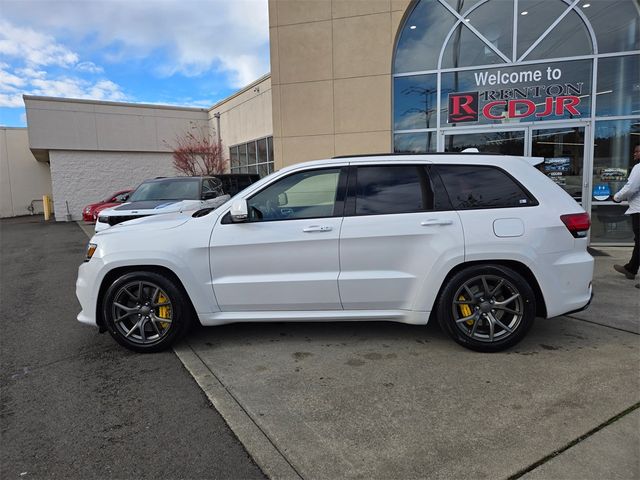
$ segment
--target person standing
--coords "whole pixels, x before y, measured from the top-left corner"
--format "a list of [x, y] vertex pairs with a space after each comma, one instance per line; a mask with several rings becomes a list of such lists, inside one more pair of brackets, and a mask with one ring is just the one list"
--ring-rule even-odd
[[[615, 264], [614, 269], [618, 272], [625, 275], [629, 279], [634, 279], [638, 272], [640, 264], [640, 145], [636, 145], [634, 149], [633, 159], [635, 164], [632, 169], [629, 175], [628, 180], [621, 190], [616, 193], [612, 199], [619, 204], [623, 200], [628, 200], [629, 207], [625, 214], [631, 216], [632, 226], [634, 237], [634, 246], [631, 258], [627, 264], [623, 265]], [[640, 283], [635, 285], [636, 288], [640, 288]]]

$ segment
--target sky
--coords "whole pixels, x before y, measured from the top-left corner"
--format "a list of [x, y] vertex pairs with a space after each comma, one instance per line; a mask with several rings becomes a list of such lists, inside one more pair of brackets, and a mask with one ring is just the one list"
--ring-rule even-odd
[[208, 107], [269, 72], [268, 0], [0, 0], [0, 126], [26, 127], [26, 118], [22, 94], [33, 95], [200, 107]]

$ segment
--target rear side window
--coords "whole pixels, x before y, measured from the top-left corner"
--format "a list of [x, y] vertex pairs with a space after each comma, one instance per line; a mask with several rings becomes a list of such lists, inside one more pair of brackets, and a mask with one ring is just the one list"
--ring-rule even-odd
[[433, 209], [434, 200], [433, 189], [425, 168], [419, 165], [391, 165], [387, 166], [365, 166], [357, 168], [357, 178], [355, 192], [355, 215], [363, 215], [388, 214], [418, 212]]
[[501, 169], [489, 166], [453, 165], [438, 165], [437, 170], [444, 184], [454, 209], [458, 210], [473, 209], [505, 208], [531, 206], [538, 204], [534, 197], [510, 176]]

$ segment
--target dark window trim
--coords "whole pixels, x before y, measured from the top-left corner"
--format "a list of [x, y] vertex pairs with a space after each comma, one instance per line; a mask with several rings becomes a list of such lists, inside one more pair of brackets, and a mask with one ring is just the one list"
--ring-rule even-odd
[[[458, 164], [432, 164], [431, 168], [436, 176], [437, 175], [448, 198], [451, 210], [455, 211], [478, 210], [490, 210], [501, 209], [520, 208], [535, 207], [539, 206], [539, 202], [535, 196], [520, 182], [509, 173], [509, 172], [498, 166], [490, 165]], [[503, 206], [485, 207], [454, 208], [451, 198], [438, 170], [439, 167], [451, 167], [470, 167], [475, 168], [479, 167], [486, 168], [492, 168], [500, 171], [513, 181], [516, 185], [520, 187], [523, 192], [529, 198], [530, 203], [526, 205]]]

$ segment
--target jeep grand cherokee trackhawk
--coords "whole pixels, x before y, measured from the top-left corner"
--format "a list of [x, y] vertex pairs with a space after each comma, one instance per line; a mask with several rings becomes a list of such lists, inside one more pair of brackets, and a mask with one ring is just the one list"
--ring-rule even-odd
[[433, 317], [456, 342], [478, 351], [499, 351], [521, 341], [537, 316], [553, 317], [587, 307], [592, 294], [593, 259], [587, 252], [589, 215], [565, 192], [534, 167], [536, 159], [476, 154], [395, 155], [337, 158], [294, 165], [267, 176], [216, 209], [204, 209], [191, 214], [170, 214], [129, 221], [94, 235], [89, 244], [85, 262], [78, 268], [77, 293], [82, 309], [77, 319], [107, 331], [123, 346], [141, 352], [159, 351], [169, 346], [186, 331], [192, 321], [207, 325], [254, 321], [390, 320], [411, 324], [425, 324]]

